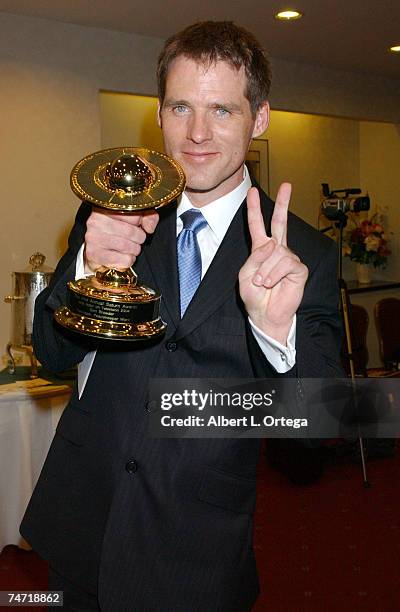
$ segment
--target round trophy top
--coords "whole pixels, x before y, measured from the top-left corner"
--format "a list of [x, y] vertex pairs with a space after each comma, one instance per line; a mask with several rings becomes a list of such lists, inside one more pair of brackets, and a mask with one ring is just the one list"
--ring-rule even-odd
[[88, 201], [97, 206], [122, 213], [162, 207], [178, 197], [185, 187], [185, 177], [181, 166], [174, 160], [165, 154], [144, 148], [134, 147], [120, 147], [98, 151], [87, 156], [78, 162], [74, 167], [71, 173], [71, 187], [73, 191], [80, 199]]

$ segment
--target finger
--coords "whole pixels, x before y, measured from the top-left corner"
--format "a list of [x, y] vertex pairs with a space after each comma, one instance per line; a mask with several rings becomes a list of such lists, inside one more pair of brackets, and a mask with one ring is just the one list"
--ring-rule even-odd
[[272, 254], [276, 246], [275, 240], [270, 240], [266, 243], [265, 243], [260, 247], [252, 252], [241, 269], [239, 275], [239, 279], [250, 278], [256, 273], [262, 263], [269, 258]]
[[262, 216], [259, 193], [256, 188], [253, 187], [249, 189], [247, 196], [247, 209], [248, 223], [252, 244], [252, 251], [258, 248], [270, 240], [266, 233], [263, 216]]
[[276, 239], [277, 243], [286, 246], [287, 244], [287, 222], [288, 210], [292, 188], [290, 183], [282, 183], [278, 191], [271, 222], [271, 235]]
[[98, 240], [92, 240], [87, 234], [86, 241], [86, 246], [93, 254], [97, 253], [99, 249], [118, 252], [122, 254], [133, 255], [137, 256], [140, 252], [141, 248], [141, 244], [139, 241], [135, 241], [122, 237], [109, 234], [104, 234], [96, 239]]
[[154, 232], [157, 226], [159, 219], [159, 214], [155, 211], [147, 211], [143, 213], [141, 221], [141, 226], [146, 233], [150, 234]]
[[278, 264], [281, 259], [288, 257], [293, 257], [298, 260], [298, 257], [290, 252], [287, 248], [280, 245], [276, 245], [275, 239], [272, 239], [276, 246], [270, 256], [261, 261], [253, 275], [253, 283], [258, 286], [265, 285], [265, 281], [269, 276], [271, 270]]
[[96, 242], [88, 240], [85, 244], [85, 248], [88, 259], [95, 261], [101, 262], [101, 264], [106, 265], [107, 261], [103, 261], [104, 253], [112, 253], [114, 258], [118, 254], [125, 256], [136, 257], [141, 253], [141, 245], [139, 244], [125, 239], [112, 236], [106, 236], [106, 240], [99, 240]]
[[[304, 283], [308, 275], [308, 269], [299, 259], [288, 256], [281, 259], [265, 274], [260, 275], [262, 278], [262, 282], [255, 282], [253, 283], [259, 286], [263, 285], [267, 288], [272, 288], [284, 279], [296, 283]], [[256, 274], [257, 278], [259, 273]]]
[[116, 213], [105, 210], [96, 210], [92, 212], [92, 215], [96, 217], [100, 220], [100, 216], [106, 219], [118, 221], [131, 225], [140, 226], [143, 214], [142, 212], [138, 212], [126, 214]]
[[93, 257], [90, 256], [90, 252], [85, 252], [85, 259], [90, 269], [94, 271], [105, 268], [114, 268], [120, 270], [124, 270], [132, 266], [136, 259], [135, 255], [122, 254], [116, 251], [112, 251], [104, 249], [99, 249]]
[[146, 232], [140, 227], [128, 224], [122, 221], [118, 218], [105, 217], [101, 216], [91, 216], [87, 222], [87, 227], [86, 240], [91, 239], [95, 241], [106, 239], [107, 235], [124, 238], [137, 242], [141, 244], [146, 240]]

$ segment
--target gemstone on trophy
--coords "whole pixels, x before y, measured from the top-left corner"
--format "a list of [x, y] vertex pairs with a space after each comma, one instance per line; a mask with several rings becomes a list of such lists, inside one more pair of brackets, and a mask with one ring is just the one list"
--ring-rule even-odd
[[127, 154], [119, 157], [107, 166], [105, 174], [105, 178], [109, 188], [116, 190], [122, 190], [128, 193], [133, 193], [142, 192], [150, 188], [154, 180], [154, 174], [149, 164], [143, 158], [138, 155], [132, 154]]

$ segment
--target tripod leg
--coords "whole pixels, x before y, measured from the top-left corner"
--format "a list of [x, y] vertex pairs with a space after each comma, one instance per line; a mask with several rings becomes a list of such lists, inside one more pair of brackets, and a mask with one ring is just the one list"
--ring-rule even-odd
[[[349, 315], [349, 310], [350, 302], [346, 283], [343, 278], [339, 278], [338, 280], [340, 292], [342, 312], [344, 323], [344, 327], [347, 347], [349, 358], [351, 378], [355, 382], [355, 372], [352, 339], [351, 321]], [[366, 466], [364, 449], [361, 435], [358, 435], [363, 476], [363, 483], [365, 487], [370, 487], [370, 484], [368, 480]]]
[[366, 488], [368, 488], [371, 486], [369, 481], [368, 481], [366, 468], [365, 455], [362, 437], [361, 438], [361, 434], [358, 439], [359, 441], [360, 453], [362, 466], [363, 476], [363, 483]]

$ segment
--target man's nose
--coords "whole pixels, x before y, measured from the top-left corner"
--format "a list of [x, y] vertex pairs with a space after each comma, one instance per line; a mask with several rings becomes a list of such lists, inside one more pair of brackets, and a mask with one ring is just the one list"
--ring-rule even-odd
[[193, 112], [190, 118], [187, 128], [187, 138], [198, 144], [211, 139], [212, 133], [210, 123], [206, 113]]

